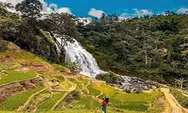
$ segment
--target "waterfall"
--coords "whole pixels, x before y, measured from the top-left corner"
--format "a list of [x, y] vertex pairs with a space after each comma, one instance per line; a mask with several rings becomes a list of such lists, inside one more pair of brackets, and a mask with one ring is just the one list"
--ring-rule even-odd
[[65, 51], [65, 61], [68, 62], [74, 62], [78, 65], [79, 65], [82, 71], [79, 73], [81, 74], [92, 77], [94, 77], [99, 74], [104, 72], [102, 71], [101, 71], [94, 57], [82, 47], [82, 46], [77, 40], [73, 39], [73, 41], [69, 42], [71, 41], [63, 41], [61, 37], [59, 37], [55, 36], [58, 44], [55, 45], [57, 45], [57, 49], [58, 51], [63, 47]]

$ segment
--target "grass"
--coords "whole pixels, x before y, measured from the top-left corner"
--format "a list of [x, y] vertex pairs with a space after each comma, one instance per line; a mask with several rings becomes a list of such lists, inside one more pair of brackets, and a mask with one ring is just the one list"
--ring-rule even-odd
[[71, 105], [73, 108], [74, 109], [86, 109], [95, 110], [96, 108], [100, 108], [100, 103], [98, 103], [94, 98], [93, 100], [92, 96], [83, 96], [79, 99], [81, 100], [73, 101], [71, 104]]
[[14, 70], [20, 68], [21, 66], [19, 63], [15, 62], [7, 62], [9, 63], [5, 62], [1, 62], [0, 65], [0, 70]]
[[41, 58], [40, 58], [37, 56], [31, 53], [27, 52], [23, 50], [19, 52], [10, 51], [4, 52], [0, 52], [0, 57], [3, 56], [9, 56], [14, 60], [11, 62], [16, 62], [24, 66], [37, 65], [45, 65], [49, 66], [49, 63], [48, 63], [44, 60]]
[[56, 64], [52, 64], [52, 65], [55, 69], [56, 71], [65, 72], [69, 71], [70, 70], [61, 65]]
[[82, 89], [83, 89], [82, 83], [76, 80], [73, 80], [71, 81], [77, 85], [77, 89], [81, 90]]
[[9, 98], [4, 102], [0, 105], [0, 108], [3, 110], [9, 110], [10, 111], [15, 110], [19, 108], [19, 106], [23, 105], [32, 94], [38, 91], [39, 91], [45, 87], [39, 87], [39, 88], [28, 90], [22, 93], [16, 95]]
[[146, 112], [149, 108], [150, 104], [154, 102], [158, 97], [161, 93], [159, 91], [155, 91], [151, 93], [132, 94], [129, 94], [125, 93], [113, 88], [113, 87], [103, 84], [99, 85], [101, 86], [94, 86], [94, 88], [103, 92], [104, 94], [104, 96], [106, 96], [110, 98], [110, 102], [109, 106], [111, 107], [115, 107], [115, 108], [127, 110], [132, 111]]
[[171, 92], [177, 100], [183, 107], [188, 108], [188, 97], [182, 94], [183, 93], [178, 90], [173, 88], [171, 88]]
[[69, 89], [72, 85], [70, 81], [66, 80], [62, 82], [61, 81], [61, 85], [64, 90], [69, 90]]
[[97, 96], [100, 94], [100, 91], [95, 89], [95, 87], [94, 89], [92, 84], [91, 84], [87, 87], [90, 93], [90, 95]]
[[63, 76], [56, 76], [56, 78], [62, 82], [66, 80], [65, 79]]
[[8, 83], [24, 80], [28, 80], [36, 77], [36, 73], [34, 72], [22, 72], [10, 70], [8, 70], [6, 71], [7, 75], [2, 75], [0, 81], [0, 85], [8, 84]]
[[[63, 77], [67, 73], [60, 73], [68, 70], [62, 66], [54, 64], [50, 64], [44, 60], [31, 53], [24, 51], [19, 52], [0, 52], [0, 56], [10, 56], [13, 61], [0, 63], [0, 70], [2, 66], [6, 73], [7, 72], [9, 76], [2, 76], [2, 79], [0, 79], [0, 84], [4, 84], [3, 82], [8, 83], [25, 79], [36, 77], [36, 73], [30, 72], [25, 73], [16, 71], [6, 71], [9, 69], [15, 70], [30, 66], [41, 65], [49, 67], [52, 70], [48, 71], [40, 72], [45, 78], [51, 80], [55, 78], [59, 80], [61, 84], [63, 90], [69, 90], [73, 85], [73, 83], [77, 85], [77, 90], [85, 89], [89, 89], [90, 94], [83, 93], [85, 94], [80, 93], [80, 98], [77, 100], [73, 100], [69, 103], [66, 103], [65, 98], [72, 97], [70, 92], [66, 95], [62, 92], [58, 92], [53, 94], [53, 95], [43, 92], [44, 87], [37, 89], [29, 90], [27, 91], [9, 98], [3, 103], [0, 106], [1, 110], [15, 110], [26, 102], [25, 107], [27, 110], [27, 104], [31, 108], [37, 108], [38, 112], [45, 113], [101, 113], [101, 107], [99, 102], [94, 98], [97, 96], [102, 92], [104, 92], [102, 96], [106, 96], [110, 98], [110, 102], [108, 106], [108, 113], [159, 113], [160, 108], [157, 106], [152, 107], [156, 100], [160, 95], [160, 91], [155, 91], [151, 93], [133, 94], [128, 94], [119, 90], [108, 85], [99, 83], [100, 84], [91, 83], [86, 87], [90, 80], [89, 79], [84, 79], [79, 81], [70, 79], [70, 80]], [[50, 111], [52, 107], [58, 103], [59, 104], [64, 103], [69, 105], [63, 106], [63, 110], [59, 111]], [[12, 112], [0, 111], [0, 113], [15, 113]], [[38, 102], [32, 102], [36, 100]], [[82, 83], [84, 86], [83, 88]], [[61, 100], [63, 101], [58, 101]]]
[[56, 102], [60, 99], [61, 99], [61, 98], [63, 94], [64, 93], [55, 93], [52, 97], [44, 102], [40, 105], [39, 104], [38, 110], [47, 111], [51, 109]]

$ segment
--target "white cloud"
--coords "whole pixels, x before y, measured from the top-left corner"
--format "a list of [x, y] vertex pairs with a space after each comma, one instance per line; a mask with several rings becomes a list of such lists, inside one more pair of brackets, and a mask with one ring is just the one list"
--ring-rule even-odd
[[91, 9], [88, 14], [91, 16], [98, 18], [100, 18], [101, 17], [103, 13], [106, 13], [104, 11], [95, 9], [96, 8], [91, 8]]
[[125, 20], [129, 18], [133, 18], [135, 16], [128, 13], [122, 13], [119, 17], [120, 20]]
[[[56, 4], [49, 4], [43, 0], [38, 0], [43, 4], [43, 8], [42, 13], [48, 13], [46, 14], [52, 13], [56, 13], [54, 12], [61, 13], [65, 13], [72, 14], [70, 9], [67, 7], [58, 7], [58, 5]], [[0, 2], [3, 2], [10, 3], [14, 6], [19, 3], [23, 1], [24, 0], [0, 0]]]
[[78, 20], [76, 21], [83, 23], [83, 25], [87, 25], [87, 24], [91, 23], [92, 19], [93, 18], [88, 17], [84, 17], [82, 18], [78, 18]]
[[49, 7], [52, 9], [56, 10], [58, 7], [58, 5], [56, 4], [49, 4]]
[[137, 10], [139, 9], [133, 9], [133, 13], [129, 13], [125, 12], [120, 15], [119, 17], [121, 20], [125, 20], [129, 18], [140, 17], [147, 15], [150, 15], [148, 16], [155, 14], [153, 12], [145, 9]]
[[65, 13], [72, 14], [70, 8], [66, 7], [58, 7], [58, 5], [56, 4], [49, 4], [43, 0], [39, 0], [43, 5], [43, 9], [42, 13], [48, 13], [46, 14], [53, 13]]
[[145, 9], [137, 10], [139, 9], [132, 9], [135, 11], [135, 15], [138, 15], [136, 16], [141, 17], [147, 15], [153, 15], [153, 12]]
[[10, 3], [14, 6], [18, 3], [22, 2], [24, 0], [0, 0], [0, 2], [3, 2]]
[[177, 13], [182, 14], [188, 14], [188, 8], [181, 8], [177, 10]]
[[60, 13], [65, 13], [72, 14], [70, 8], [66, 7], [62, 7], [64, 8], [59, 8], [56, 10], [55, 11], [55, 12]]

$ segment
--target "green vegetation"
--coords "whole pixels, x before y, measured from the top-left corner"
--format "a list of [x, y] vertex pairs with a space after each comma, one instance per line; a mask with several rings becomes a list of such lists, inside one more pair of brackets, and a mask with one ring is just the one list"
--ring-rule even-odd
[[61, 100], [61, 98], [63, 95], [63, 93], [57, 93], [53, 94], [53, 96], [47, 100], [45, 101], [40, 105], [39, 104], [38, 110], [42, 111], [40, 110], [44, 111], [42, 110], [47, 111], [51, 110], [51, 109], [60, 98]]
[[36, 73], [34, 72], [22, 72], [10, 70], [9, 71], [5, 71], [6, 74], [1, 76], [0, 83], [0, 85], [2, 85], [13, 82], [19, 81], [32, 79], [36, 77]]
[[118, 75], [112, 72], [108, 72], [110, 73], [101, 74], [97, 75], [96, 79], [102, 80], [108, 82], [106, 83], [117, 84], [119, 83], [119, 79]]
[[46, 41], [48, 41], [48, 43], [52, 44], [50, 45], [55, 45], [55, 44], [52, 37], [46, 33], [41, 29], [39, 30], [41, 34], [45, 37]]
[[[159, 96], [161, 96], [160, 92], [156, 91], [151, 93], [135, 94], [128, 94], [103, 83], [93, 81], [86, 77], [78, 77], [69, 73], [68, 76], [65, 71], [60, 71], [58, 66], [51, 65], [38, 57], [26, 52], [21, 50], [20, 52], [6, 52], [0, 53], [0, 56], [8, 56], [14, 59], [9, 63], [15, 62], [22, 66], [15, 69], [17, 70], [24, 67], [32, 66], [36, 66], [40, 65], [49, 67], [50, 69], [44, 72], [40, 71], [40, 74], [44, 74], [51, 75], [45, 79], [49, 79], [51, 85], [55, 88], [57, 92], [52, 93], [47, 90], [48, 86], [45, 80], [44, 81], [47, 87], [43, 87], [36, 91], [27, 94], [31, 90], [16, 95], [9, 98], [1, 105], [1, 110], [16, 110], [19, 106], [24, 105], [24, 107], [19, 109], [27, 110], [26, 109], [33, 111], [35, 108], [39, 112], [47, 112], [56, 113], [60, 112], [79, 113], [85, 112], [90, 113], [100, 112], [100, 101], [95, 97], [101, 94], [99, 98], [106, 96], [110, 97], [110, 102], [108, 107], [109, 113], [119, 112], [120, 113], [126, 112], [135, 113], [143, 112], [145, 113], [149, 113], [149, 110], [154, 109], [158, 113], [162, 111], [162, 107], [155, 107], [152, 105]], [[69, 93], [69, 90], [73, 90], [72, 87], [76, 84], [76, 89]], [[58, 80], [60, 82], [59, 86], [55, 87]], [[17, 71], [13, 71], [13, 73], [20, 73]], [[37, 72], [33, 72], [35, 77]], [[54, 107], [53, 111], [49, 111], [53, 107]], [[59, 105], [63, 105], [64, 106], [59, 108]], [[5, 70], [7, 73], [11, 70]], [[32, 73], [30, 72], [26, 72], [25, 74]], [[81, 90], [78, 93], [77, 90]], [[23, 100], [19, 99], [23, 97]], [[17, 100], [19, 102], [13, 102]], [[60, 109], [63, 111], [58, 111]], [[89, 93], [85, 92], [89, 91]], [[62, 68], [62, 66], [59, 67]], [[45, 77], [47, 76], [42, 76]], [[50, 81], [55, 81], [53, 82]]]
[[0, 37], [0, 52], [3, 51], [4, 51], [8, 48], [6, 48], [7, 46], [7, 42], [6, 42], [2, 40], [1, 39]]
[[[17, 52], [13, 51], [5, 51], [6, 43], [0, 42], [0, 56], [0, 68], [2, 75], [0, 81], [0, 85], [7, 84], [18, 81], [31, 79], [39, 75], [46, 86], [44, 87], [30, 91], [30, 90], [24, 92], [13, 96], [7, 99], [2, 105], [2, 110], [16, 110], [20, 105], [24, 105], [18, 111], [39, 111], [53, 113], [63, 112], [68, 113], [92, 113], [101, 112], [100, 100], [104, 96], [110, 97], [110, 102], [108, 107], [109, 113], [152, 113], [160, 113], [163, 109], [163, 103], [160, 107], [156, 102], [159, 98], [163, 96], [158, 90], [149, 93], [133, 94], [135, 93], [129, 94], [99, 81], [88, 78], [79, 79], [75, 74], [69, 72], [64, 66], [60, 66], [64, 64], [73, 71], [80, 67], [75, 63], [71, 63], [65, 64], [65, 54], [63, 48], [60, 53], [58, 52], [52, 36], [57, 33], [60, 37], [64, 36], [65, 41], [72, 41], [71, 37], [75, 37], [80, 42], [84, 45], [84, 47], [96, 57], [100, 65], [104, 70], [117, 72], [120, 74], [136, 73], [136, 75], [149, 79], [155, 78], [157, 81], [164, 82], [174, 83], [174, 78], [180, 77], [187, 78], [188, 71], [187, 60], [187, 36], [187, 25], [188, 16], [184, 15], [170, 14], [165, 16], [161, 15], [157, 16], [130, 19], [126, 21], [117, 22], [118, 18], [108, 20], [104, 14], [100, 21], [94, 21], [86, 26], [82, 26], [81, 24], [75, 25], [75, 18], [71, 15], [62, 13], [60, 14], [57, 13], [46, 15], [46, 18], [42, 20], [37, 18], [42, 16], [40, 15], [41, 8], [38, 0], [30, 0], [32, 3], [21, 2], [16, 6], [16, 10], [22, 12], [21, 17], [7, 11], [5, 7], [0, 7], [0, 36], [4, 40], [13, 42], [21, 48], [33, 53], [29, 53], [21, 50]], [[117, 82], [117, 75], [111, 72], [103, 75], [102, 74], [100, 79], [112, 83]], [[33, 54], [34, 53], [52, 62], [51, 64]], [[22, 70], [29, 70], [26, 72], [22, 72]], [[186, 82], [183, 86], [187, 86]], [[61, 64], [61, 65], [54, 64], [53, 63]], [[20, 72], [14, 70], [21, 70]]]
[[81, 90], [82, 88], [83, 90], [82, 82], [78, 80], [73, 80], [71, 81], [77, 85], [77, 89]]
[[127, 94], [118, 90], [113, 88], [113, 87], [103, 84], [99, 86], [94, 86], [94, 88], [103, 92], [103, 96], [106, 96], [110, 98], [110, 106], [113, 107], [120, 109], [128, 110], [133, 111], [146, 111], [150, 109], [149, 107], [150, 103], [154, 103], [156, 100], [157, 99], [162, 95], [162, 93], [158, 91], [155, 91], [151, 93], [132, 94]]
[[68, 69], [61, 65], [56, 64], [52, 64], [52, 65], [55, 69], [56, 71], [65, 72], [63, 71], [68, 71]]
[[90, 95], [97, 96], [98, 96], [101, 92], [97, 90], [95, 88], [94, 89], [92, 84], [91, 84], [86, 88], [88, 88]]
[[98, 62], [101, 68], [107, 71], [112, 71], [121, 75], [121, 74], [132, 75], [154, 80], [160, 82], [167, 83], [174, 83], [174, 78], [182, 77], [186, 79], [188, 74], [186, 70], [188, 70], [188, 66], [187, 63], [188, 59], [187, 54], [187, 45], [188, 41], [187, 37], [188, 15], [179, 15], [174, 13], [165, 15], [151, 16], [152, 17], [145, 16], [145, 17], [129, 19], [125, 21], [118, 22], [106, 14], [103, 19], [94, 21], [86, 26], [78, 26], [78, 32], [82, 33], [82, 37], [77, 38], [88, 51], [94, 55]]
[[0, 105], [0, 109], [2, 110], [6, 110], [10, 111], [17, 110], [20, 106], [24, 104], [31, 95], [36, 92], [39, 91], [45, 87], [39, 87], [39, 88], [28, 90], [26, 91], [11, 97], [6, 100], [6, 101], [1, 104]]
[[188, 108], [188, 96], [182, 95], [184, 94], [177, 89], [173, 88], [171, 88], [171, 92], [177, 100], [183, 107]]
[[76, 108], [79, 109], [77, 108], [82, 109], [88, 109], [93, 110], [91, 109], [95, 110], [95, 109], [100, 107], [100, 103], [98, 103], [94, 98], [93, 100], [92, 96], [83, 96], [77, 101], [73, 101], [71, 104], [72, 107], [76, 109]]

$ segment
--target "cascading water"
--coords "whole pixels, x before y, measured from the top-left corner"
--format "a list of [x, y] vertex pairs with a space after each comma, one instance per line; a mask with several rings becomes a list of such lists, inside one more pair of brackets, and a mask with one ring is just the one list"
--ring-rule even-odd
[[63, 47], [65, 51], [65, 61], [68, 62], [74, 62], [80, 66], [81, 70], [80, 74], [86, 75], [87, 76], [94, 77], [99, 74], [104, 72], [102, 71], [101, 71], [95, 59], [90, 53], [85, 50], [77, 40], [73, 39], [73, 42], [67, 41], [63, 41], [61, 37], [57, 37], [56, 35], [56, 39], [58, 43], [57, 45], [58, 47], [58, 51]]
[[[58, 52], [60, 53], [63, 48], [65, 51], [65, 61], [68, 62], [76, 62], [76, 64], [78, 64], [82, 70], [80, 73], [81, 74], [91, 77], [97, 77], [95, 76], [101, 73], [107, 73], [101, 70], [100, 69], [95, 59], [90, 53], [85, 50], [77, 40], [73, 39], [73, 42], [63, 40], [65, 39], [65, 35], [64, 37], [58, 37], [58, 35], [55, 35], [56, 41], [55, 41], [57, 49]], [[120, 84], [116, 84], [116, 86], [122, 89], [140, 90], [156, 89], [157, 87], [157, 85], [155, 83], [146, 81], [139, 78], [135, 77], [124, 76], [118, 75], [120, 80]]]

